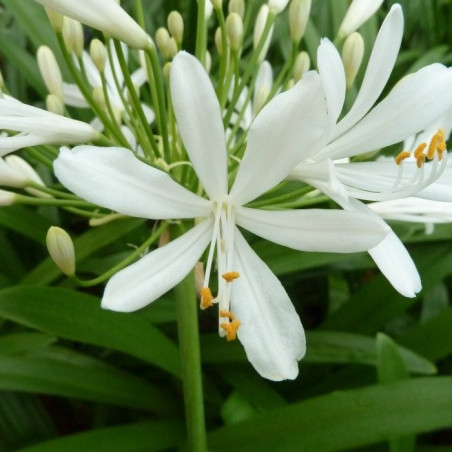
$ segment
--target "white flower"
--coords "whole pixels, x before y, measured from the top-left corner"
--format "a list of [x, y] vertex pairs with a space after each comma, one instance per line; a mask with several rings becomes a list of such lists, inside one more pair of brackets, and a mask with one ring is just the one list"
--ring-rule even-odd
[[[330, 127], [325, 137], [324, 146], [320, 152], [314, 152], [291, 172], [291, 178], [303, 180], [325, 192], [345, 208], [358, 209], [372, 214], [370, 210], [354, 198], [377, 201], [410, 196], [424, 189], [436, 179], [445, 168], [446, 160], [435, 146], [430, 163], [423, 163], [426, 152], [422, 151], [418, 159], [404, 159], [402, 154], [397, 161], [347, 162], [351, 157], [397, 143], [424, 129], [445, 113], [452, 103], [452, 70], [438, 64], [428, 66], [401, 80], [379, 104], [373, 106], [381, 94], [395, 63], [403, 32], [403, 15], [399, 5], [394, 5], [382, 25], [375, 42], [361, 87], [352, 108], [342, 119], [338, 121], [344, 103], [346, 90], [343, 64], [335, 47], [328, 40], [323, 40], [318, 50], [318, 65], [327, 101]], [[397, 290], [406, 296], [413, 296], [420, 288], [420, 279], [409, 255], [395, 234], [391, 233], [384, 241], [370, 252], [379, 267]], [[385, 259], [388, 254], [394, 254], [393, 259]]]
[[4, 96], [0, 101], [0, 129], [18, 132], [16, 135], [6, 136], [0, 136], [0, 157], [18, 149], [31, 146], [46, 144], [73, 144], [84, 143], [92, 141], [99, 137], [99, 132], [89, 125], [83, 122], [63, 117], [29, 105], [24, 104], [9, 96]]
[[122, 41], [131, 47], [141, 49], [146, 49], [153, 45], [151, 39], [146, 33], [121, 7], [115, 0], [79, 0], [75, 1], [71, 0], [34, 0], [48, 8], [58, 12], [89, 26], [97, 29], [117, 39]]
[[376, 12], [383, 2], [383, 0], [353, 0], [347, 11], [346, 15], [341, 24], [338, 33], [339, 37], [347, 37], [355, 31], [371, 17]]
[[[201, 306], [206, 307], [214, 300], [219, 304], [220, 333], [231, 339], [237, 334], [244, 346], [249, 360], [261, 375], [272, 380], [293, 379], [298, 373], [297, 361], [305, 354], [305, 339], [301, 323], [282, 285], [270, 270], [250, 248], [236, 225], [274, 242], [300, 250], [348, 252], [367, 249], [383, 239], [387, 229], [377, 225], [373, 220], [353, 212], [314, 210], [277, 211], [253, 209], [243, 206], [282, 181], [307, 149], [315, 148], [325, 130], [326, 112], [319, 77], [313, 72], [290, 91], [275, 97], [258, 115], [249, 130], [247, 148], [232, 187], [228, 192], [227, 154], [220, 107], [210, 80], [198, 60], [182, 51], [173, 61], [170, 79], [171, 96], [180, 133], [188, 154], [208, 199], [196, 195], [175, 182], [169, 175], [143, 163], [126, 149], [83, 146], [71, 150], [63, 149], [55, 162], [55, 173], [62, 183], [83, 198], [123, 214], [152, 219], [203, 219], [193, 228], [167, 245], [157, 249], [117, 274], [108, 282], [102, 301], [104, 307], [120, 311], [133, 311], [150, 303], [179, 283], [192, 268], [210, 243]], [[218, 295], [212, 301], [209, 284], [215, 249], [218, 269]], [[305, 151], [295, 145], [302, 141], [305, 145]]]

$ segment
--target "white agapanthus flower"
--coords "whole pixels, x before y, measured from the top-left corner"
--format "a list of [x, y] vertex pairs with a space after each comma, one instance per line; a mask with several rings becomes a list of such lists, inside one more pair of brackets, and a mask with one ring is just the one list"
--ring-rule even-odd
[[79, 0], [75, 1], [71, 0], [34, 0], [48, 8], [78, 21], [84, 24], [99, 30], [125, 43], [132, 48], [143, 49], [147, 49], [153, 45], [152, 40], [136, 21], [130, 17], [122, 7], [114, 0]]
[[338, 35], [341, 37], [347, 37], [355, 31], [369, 19], [380, 7], [384, 0], [353, 0], [347, 11], [347, 12], [339, 28]]
[[[358, 96], [349, 112], [339, 121], [345, 98], [346, 86], [343, 63], [335, 47], [327, 40], [323, 40], [318, 50], [318, 66], [328, 105], [329, 127], [324, 148], [300, 163], [291, 173], [291, 178], [305, 181], [323, 191], [345, 208], [356, 210], [378, 217], [358, 199], [378, 201], [410, 196], [424, 189], [438, 177], [445, 168], [446, 160], [441, 149], [439, 135], [431, 137], [416, 159], [405, 159], [409, 154], [401, 154], [395, 161], [349, 162], [351, 157], [398, 143], [424, 129], [445, 113], [452, 103], [452, 70], [438, 64], [432, 64], [401, 80], [379, 104], [373, 106], [381, 94], [394, 66], [403, 34], [403, 17], [400, 5], [393, 5], [382, 25], [375, 42]], [[391, 232], [384, 241], [370, 251], [371, 256], [394, 287], [405, 296], [413, 297], [421, 288], [420, 279], [414, 263], [400, 240]], [[427, 152], [432, 147], [432, 153]]]
[[3, 156], [13, 151], [26, 147], [47, 144], [76, 144], [90, 142], [100, 137], [98, 132], [91, 126], [83, 122], [64, 117], [23, 103], [9, 96], [4, 95], [0, 100], [0, 130], [5, 130], [17, 132], [15, 135], [4, 136], [0, 136], [0, 156]]
[[[168, 244], [155, 250], [111, 278], [106, 287], [102, 302], [103, 307], [119, 311], [134, 311], [152, 302], [180, 282], [194, 266], [209, 245], [204, 284], [201, 294], [201, 308], [218, 301], [220, 333], [231, 340], [237, 335], [244, 346], [249, 360], [261, 375], [272, 380], [293, 379], [299, 374], [297, 362], [305, 354], [305, 339], [301, 322], [281, 283], [249, 246], [237, 226], [282, 245], [305, 251], [355, 252], [375, 246], [387, 234], [387, 229], [360, 213], [331, 210], [303, 210], [277, 211], [253, 209], [244, 206], [283, 180], [296, 162], [301, 160], [304, 154], [315, 151], [327, 125], [327, 116], [319, 75], [311, 72], [290, 91], [276, 96], [258, 115], [249, 130], [247, 148], [232, 186], [228, 191], [227, 151], [220, 107], [208, 75], [197, 59], [182, 51], [173, 61], [170, 78], [171, 97], [180, 134], [194, 169], [205, 191], [207, 199], [190, 192], [165, 173], [145, 164], [126, 149], [82, 146], [69, 150], [63, 148], [54, 166], [58, 179], [71, 190], [83, 198], [123, 214], [152, 219], [197, 219], [196, 226]], [[216, 249], [218, 275], [218, 294], [214, 299], [208, 286]], [[304, 142], [304, 149], [295, 145]]]

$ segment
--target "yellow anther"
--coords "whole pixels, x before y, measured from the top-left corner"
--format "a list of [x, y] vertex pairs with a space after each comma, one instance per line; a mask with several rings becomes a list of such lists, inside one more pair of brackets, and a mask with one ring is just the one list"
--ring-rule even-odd
[[230, 320], [234, 320], [235, 319], [235, 315], [232, 312], [224, 310], [220, 310], [220, 314], [219, 312], [220, 317], [226, 317], [230, 319]]
[[220, 324], [220, 326], [226, 333], [226, 337], [227, 341], [231, 341], [236, 339], [237, 335], [237, 331], [241, 323], [237, 320], [233, 320], [235, 321]]
[[201, 290], [201, 296], [200, 309], [203, 310], [207, 309], [207, 308], [212, 306], [213, 304], [212, 300], [214, 299], [210, 290], [211, 289], [207, 287], [203, 287]]
[[440, 142], [440, 135], [437, 133], [434, 134], [430, 142], [429, 147], [427, 152], [427, 156], [430, 160], [431, 159], [433, 158], [436, 151]]
[[[423, 155], [423, 151], [424, 151], [428, 143], [422, 142], [416, 148], [413, 154], [415, 155], [413, 156], [417, 158], [421, 155]], [[436, 150], [436, 147], [435, 148]]]
[[421, 168], [425, 161], [426, 157], [426, 155], [422, 153], [423, 154], [419, 154], [416, 158], [417, 166], [419, 168]]
[[240, 275], [239, 273], [235, 271], [230, 271], [232, 272], [227, 272], [222, 274], [222, 278], [226, 280], [227, 282], [231, 282], [236, 279], [240, 277]]
[[403, 160], [410, 157], [411, 155], [409, 151], [405, 150], [401, 152], [396, 156], [395, 161], [397, 165], [400, 165]]

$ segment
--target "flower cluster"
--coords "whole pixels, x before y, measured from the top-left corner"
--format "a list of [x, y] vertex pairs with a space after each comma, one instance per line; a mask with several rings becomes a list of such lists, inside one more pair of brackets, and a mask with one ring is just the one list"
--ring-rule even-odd
[[[13, 167], [7, 157], [0, 167], [1, 185], [29, 190], [48, 204], [71, 206], [71, 201], [94, 225], [126, 216], [150, 219], [157, 225], [175, 224], [172, 240], [126, 266], [127, 259], [106, 285], [101, 306], [126, 313], [148, 305], [181, 282], [199, 261], [206, 263], [199, 293], [201, 310], [217, 305], [219, 334], [229, 340], [239, 338], [253, 367], [263, 376], [272, 380], [294, 379], [306, 348], [302, 323], [281, 283], [247, 243], [248, 232], [275, 243], [301, 251], [349, 253], [366, 250], [396, 290], [411, 298], [421, 289], [420, 277], [408, 252], [384, 219], [432, 223], [449, 221], [452, 195], [446, 145], [451, 126], [452, 71], [440, 64], [429, 65], [401, 79], [386, 96], [382, 96], [396, 61], [403, 34], [403, 16], [400, 4], [392, 6], [376, 37], [359, 89], [354, 85], [364, 56], [364, 42], [357, 30], [383, 3], [353, 0], [333, 42], [325, 36], [319, 43], [316, 56], [301, 49], [311, 9], [311, 0], [262, 1], [256, 9], [241, 0], [230, 0], [226, 8], [221, 1], [200, 0], [194, 54], [185, 50], [184, 19], [177, 10], [170, 13], [166, 27], [157, 29], [154, 40], [115, 0], [91, 2], [35, 0], [45, 6], [73, 81], [65, 83], [51, 48], [41, 47], [37, 56], [42, 77], [49, 92], [46, 111], [22, 103], [4, 94], [0, 102], [0, 128], [7, 131], [0, 139], [1, 156], [21, 148], [50, 161], [57, 181], [73, 194], [69, 195], [57, 184], [49, 188], [36, 176]], [[53, 228], [46, 240], [53, 259], [67, 275], [78, 282], [69, 235]], [[292, 47], [285, 59], [274, 64], [269, 57], [276, 25], [288, 28]], [[68, 107], [88, 108], [93, 112], [90, 124], [69, 118]], [[105, 43], [95, 38], [85, 47], [82, 23], [104, 33]], [[31, 200], [23, 194], [3, 191], [3, 204]], [[379, 150], [404, 142], [405, 147], [391, 157]], [[341, 208], [319, 208], [326, 196]], [[215, 22], [219, 25], [211, 37], [207, 35]], [[309, 70], [314, 57], [317, 69]], [[64, 145], [58, 151], [49, 145]]]

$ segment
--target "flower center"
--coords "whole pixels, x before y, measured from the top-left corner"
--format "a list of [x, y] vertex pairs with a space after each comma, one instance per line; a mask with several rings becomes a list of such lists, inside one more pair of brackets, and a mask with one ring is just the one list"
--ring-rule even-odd
[[[235, 280], [241, 276], [233, 268], [235, 221], [233, 205], [230, 200], [227, 198], [214, 203], [214, 213], [215, 217], [212, 237], [207, 260], [203, 287], [201, 291], [200, 309], [204, 310], [217, 302], [219, 306], [219, 333], [221, 337], [226, 336], [228, 341], [236, 338], [236, 334], [240, 323], [230, 311], [230, 305], [231, 285]], [[218, 276], [218, 293], [216, 297], [213, 296], [209, 286], [210, 275], [212, 270], [215, 251], [216, 249], [216, 260]]]

